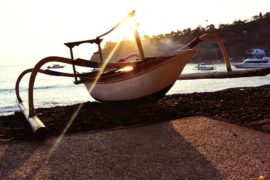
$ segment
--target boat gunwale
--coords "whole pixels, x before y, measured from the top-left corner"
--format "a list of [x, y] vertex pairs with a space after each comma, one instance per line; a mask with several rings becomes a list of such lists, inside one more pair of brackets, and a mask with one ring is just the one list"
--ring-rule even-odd
[[[103, 74], [107, 77], [101, 76], [100, 78], [97, 82], [97, 84], [102, 84], [113, 83], [129, 79], [137, 77], [154, 70], [168, 63], [178, 56], [181, 56], [187, 53], [187, 52], [191, 52], [195, 50], [190, 49], [183, 51], [183, 52], [183, 53], [176, 55], [172, 56], [152, 57], [147, 57], [150, 58], [167, 58], [165, 59], [159, 60], [161, 59], [155, 60], [150, 60], [140, 61], [136, 67], [134, 67], [134, 70], [130, 72], [121, 72], [112, 74], [108, 76], [108, 75]], [[95, 78], [91, 77], [92, 78], [85, 77], [81, 77], [81, 78], [80, 82], [85, 83], [91, 83], [95, 81]]]
[[[112, 83], [121, 81], [129, 79], [134, 78], [141, 75], [160, 67], [161, 66], [168, 63], [176, 56], [165, 56], [157, 58], [165, 58], [161, 60], [147, 60], [144, 62], [142, 61], [138, 62], [137, 66], [133, 68], [135, 69], [134, 70], [130, 72], [117, 72], [112, 74], [106, 75], [106, 73], [103, 74], [97, 82], [97, 84], [101, 84]], [[91, 83], [95, 81], [95, 77], [81, 77], [81, 80], [79, 80], [83, 83]], [[156, 58], [154, 57], [147, 57], [150, 58]], [[118, 69], [115, 71], [119, 70], [121, 69]], [[111, 73], [110, 71], [107, 73]]]

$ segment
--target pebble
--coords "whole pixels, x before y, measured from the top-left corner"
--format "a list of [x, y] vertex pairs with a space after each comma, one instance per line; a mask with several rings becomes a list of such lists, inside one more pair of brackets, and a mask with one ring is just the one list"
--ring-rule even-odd
[[[270, 85], [258, 87], [241, 88], [239, 89], [235, 88], [214, 92], [169, 95], [155, 102], [143, 102], [121, 103], [107, 103], [89, 102], [85, 103], [69, 130], [68, 133], [114, 128], [142, 124], [146, 124], [176, 119], [194, 115], [204, 116], [208, 116], [225, 121], [244, 125], [264, 118], [270, 116], [270, 104], [269, 97]], [[40, 118], [48, 128], [50, 135], [58, 135], [66, 125], [78, 105], [71, 106], [37, 109], [36, 111]], [[0, 116], [0, 135], [1, 139], [22, 139], [32, 137], [32, 133], [21, 112], [8, 116]]]

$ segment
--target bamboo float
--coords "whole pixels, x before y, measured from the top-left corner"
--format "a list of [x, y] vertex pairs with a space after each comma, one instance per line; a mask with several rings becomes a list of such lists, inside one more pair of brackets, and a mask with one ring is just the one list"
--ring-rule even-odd
[[227, 72], [213, 72], [201, 73], [197, 73], [181, 74], [178, 80], [185, 80], [202, 79], [214, 79], [231, 78], [247, 77], [256, 76], [265, 76], [269, 74], [270, 74], [270, 68], [266, 68], [262, 69], [258, 69], [246, 70], [242, 70]]
[[41, 138], [42, 138], [46, 137], [47, 133], [47, 129], [41, 120], [35, 115], [31, 117], [29, 117], [29, 112], [28, 107], [27, 109], [21, 101], [19, 104], [18, 102], [18, 105], [22, 113], [23, 113], [31, 128], [33, 133], [34, 133], [36, 137]]

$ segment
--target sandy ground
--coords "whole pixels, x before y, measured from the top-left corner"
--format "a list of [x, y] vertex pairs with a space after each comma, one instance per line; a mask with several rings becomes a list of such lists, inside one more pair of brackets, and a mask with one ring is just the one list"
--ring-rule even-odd
[[191, 117], [147, 126], [119, 129], [111, 131], [106, 131], [91, 133], [74, 134], [65, 137], [59, 142], [59, 138], [51, 137], [44, 142], [28, 141], [8, 142], [0, 144], [0, 179], [258, 179], [262, 175], [266, 179], [270, 178], [270, 134], [261, 132], [232, 124], [203, 117]]

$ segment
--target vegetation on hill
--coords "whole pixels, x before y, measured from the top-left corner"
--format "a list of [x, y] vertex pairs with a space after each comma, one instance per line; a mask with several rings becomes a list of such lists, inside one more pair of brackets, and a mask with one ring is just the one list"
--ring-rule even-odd
[[[260, 48], [266, 50], [269, 56], [270, 46], [270, 12], [264, 14], [260, 13], [254, 16], [249, 20], [236, 20], [231, 24], [221, 24], [217, 27], [213, 24], [203, 27], [200, 25], [194, 29], [189, 28], [181, 30], [173, 31], [169, 33], [150, 36], [145, 35], [141, 38], [144, 51], [146, 56], [150, 56], [169, 55], [175, 53], [175, 51], [193, 39], [207, 32], [215, 32], [224, 42], [225, 46], [232, 61], [240, 61], [247, 55], [245, 50], [253, 48]], [[193, 59], [193, 61], [210, 61], [222, 59], [221, 53], [217, 45], [211, 42], [207, 41], [202, 43], [196, 47], [198, 53], [196, 55]], [[131, 53], [138, 52], [135, 42], [131, 40], [123, 40], [119, 45], [112, 57], [114, 61]], [[118, 42], [108, 41], [103, 49], [103, 56], [106, 58]], [[97, 56], [93, 56], [92, 58], [97, 60]]]

